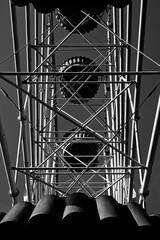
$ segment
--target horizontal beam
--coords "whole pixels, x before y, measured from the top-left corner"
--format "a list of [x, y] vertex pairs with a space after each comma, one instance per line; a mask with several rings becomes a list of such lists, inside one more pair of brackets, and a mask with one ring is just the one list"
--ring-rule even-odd
[[61, 83], [65, 84], [72, 83], [85, 84], [89, 85], [87, 84], [95, 84], [93, 83], [98, 84], [102, 84], [107, 83], [111, 84], [112, 83], [114, 84], [118, 82], [118, 84], [131, 83], [136, 83], [136, 81], [124, 81], [126, 82], [122, 81], [74, 81], [70, 80], [72, 81], [46, 81], [48, 82], [42, 81], [44, 82], [39, 81], [33, 82], [29, 81], [28, 83], [28, 81], [23, 83], [24, 84], [63, 84]]
[[[35, 100], [42, 104], [49, 109], [70, 122], [71, 123], [72, 123], [80, 129], [84, 130], [92, 136], [97, 138], [98, 139], [103, 143], [106, 144], [113, 149], [129, 159], [140, 166], [144, 165], [142, 164], [141, 164], [134, 159], [132, 158], [128, 155], [122, 152], [118, 149], [110, 144], [107, 140], [97, 133], [92, 129], [86, 126], [99, 114], [99, 113], [103, 111], [103, 109], [107, 107], [112, 102], [120, 95], [127, 90], [130, 86], [128, 83], [128, 86], [124, 88], [121, 92], [117, 94], [117, 96], [111, 100], [109, 104], [107, 101], [107, 104], [102, 105], [100, 109], [94, 114], [90, 117], [83, 123], [82, 123], [67, 113], [59, 109], [57, 109], [57, 107], [52, 106], [52, 107], [43, 101], [39, 99], [38, 98], [16, 84], [11, 81], [5, 77], [1, 75], [0, 76], [1, 80], [2, 80], [20, 90], [27, 95], [31, 97]], [[61, 146], [62, 148], [62, 145], [61, 145], [53, 152], [56, 153]], [[49, 158], [48, 156], [42, 164], [41, 162], [41, 165], [45, 163], [48, 159]], [[53, 153], [50, 155], [51, 156]], [[65, 142], [64, 143], [65, 145]]]
[[[87, 168], [87, 170], [91, 169], [92, 170], [119, 170], [124, 169], [122, 170], [133, 169], [141, 169], [141, 168], [145, 169], [147, 167], [143, 166], [125, 166], [127, 167], [123, 166], [122, 167], [118, 166], [108, 167], [83, 167], [85, 166], [77, 167], [71, 167], [70, 165], [69, 169], [85, 169]], [[29, 171], [36, 170], [40, 171], [43, 170], [41, 171], [48, 170], [66, 170], [69, 168], [65, 167], [39, 167], [37, 170], [37, 167], [12, 167], [12, 170], [31, 170]]]
[[[59, 50], [62, 48], [75, 48], [79, 47], [83, 48], [83, 47], [87, 48], [98, 47], [128, 47], [128, 45], [126, 44], [121, 45], [119, 44], [99, 44], [95, 43], [94, 45], [94, 43], [90, 45], [86, 44], [70, 44], [62, 45]], [[53, 48], [58, 46], [59, 45], [51, 44], [39, 44], [35, 45], [31, 45], [31, 47], [36, 48], [36, 47], [41, 48], [46, 48], [51, 47]]]
[[40, 76], [44, 75], [59, 76], [63, 75], [66, 76], [76, 76], [74, 75], [83, 76], [88, 76], [92, 75], [95, 76], [112, 75], [120, 75], [118, 76], [127, 75], [160, 75], [160, 71], [121, 71], [113, 72], [115, 71], [110, 72], [104, 71], [100, 71], [102, 72], [0, 72], [0, 76], [11, 76], [11, 75], [15, 76], [19, 75], [24, 76]]
[[[38, 172], [36, 171], [35, 175], [69, 175], [74, 173], [74, 177], [76, 173], [77, 174], [79, 175], [80, 174], [79, 170], [78, 172], [74, 171], [76, 172], [71, 171], [61, 172], [48, 172], [46, 173], [42, 172]], [[114, 172], [106, 172], [106, 173], [103, 171], [98, 171], [96, 172], [85, 172], [85, 175], [97, 175], [101, 174], [105, 175], [103, 174], [110, 175], [114, 175], [112, 174], [116, 175], [115, 174], [119, 175], [124, 174], [129, 174], [127, 175], [131, 174], [127, 171], [119, 172], [120, 171], [116, 172], [112, 173]], [[104, 182], [102, 182], [100, 183], [104, 185]]]

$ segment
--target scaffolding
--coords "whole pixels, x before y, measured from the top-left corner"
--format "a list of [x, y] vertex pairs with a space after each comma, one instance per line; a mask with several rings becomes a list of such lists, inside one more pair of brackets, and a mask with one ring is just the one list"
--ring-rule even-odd
[[[4, 131], [0, 136], [3, 157], [12, 198], [14, 203], [18, 201], [20, 194], [25, 199], [35, 204], [39, 199], [48, 194], [53, 194], [64, 197], [73, 192], [82, 192], [91, 197], [96, 198], [104, 194], [113, 196], [120, 203], [125, 204], [134, 199], [144, 205], [146, 197], [159, 134], [158, 126], [160, 122], [159, 112], [160, 108], [160, 103], [158, 102], [147, 160], [141, 157], [140, 134], [138, 124], [139, 116], [141, 88], [141, 77], [147, 75], [160, 74], [160, 71], [150, 71], [143, 70], [143, 58], [148, 58], [143, 52], [145, 36], [145, 29], [147, 10], [147, 0], [132, 1], [124, 7], [116, 7], [106, 3], [105, 9], [98, 14], [93, 14], [89, 11], [80, 10], [80, 21], [77, 14], [78, 22], [65, 15], [61, 9], [56, 9], [50, 13], [42, 13], [36, 10], [32, 3], [20, 8], [15, 5], [13, 1], [9, 1], [10, 15], [12, 34], [13, 53], [14, 71], [3, 71], [0, 75], [1, 80], [12, 86], [17, 95], [17, 104], [12, 100], [6, 90], [1, 88], [2, 92], [12, 103], [19, 113], [19, 135], [17, 141], [17, 154], [14, 166], [9, 156]], [[133, 10], [137, 9], [137, 20], [135, 24]], [[23, 193], [18, 190], [19, 184], [23, 185]], [[26, 29], [22, 37], [22, 30]]]

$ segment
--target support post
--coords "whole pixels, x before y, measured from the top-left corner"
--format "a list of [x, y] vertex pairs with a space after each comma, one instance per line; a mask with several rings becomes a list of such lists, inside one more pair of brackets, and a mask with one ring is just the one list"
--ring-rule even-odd
[[13, 199], [13, 204], [17, 203], [17, 197], [19, 193], [19, 191], [16, 186], [12, 173], [12, 169], [10, 156], [8, 148], [8, 146], [5, 133], [3, 127], [1, 119], [1, 115], [0, 117], [0, 145], [3, 161], [7, 177], [9, 187], [9, 191]]
[[154, 163], [155, 155], [159, 138], [160, 132], [159, 125], [160, 127], [160, 94], [159, 96], [156, 113], [151, 137], [150, 142], [147, 158], [146, 165], [147, 168], [145, 169], [143, 179], [142, 186], [140, 192], [140, 194], [139, 203], [142, 204], [144, 200], [144, 197], [148, 191], [148, 188], [151, 175], [152, 171], [153, 163]]

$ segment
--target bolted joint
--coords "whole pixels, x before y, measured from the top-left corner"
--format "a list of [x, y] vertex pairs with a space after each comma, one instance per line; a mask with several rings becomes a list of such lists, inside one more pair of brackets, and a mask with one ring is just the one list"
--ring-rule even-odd
[[140, 188], [139, 193], [140, 195], [145, 198], [149, 195], [150, 192], [151, 191], [147, 190], [144, 192], [143, 193], [141, 189]]
[[136, 115], [135, 117], [135, 121], [136, 121], [140, 120], [140, 116]]
[[9, 193], [9, 194], [13, 199], [17, 197], [18, 196], [20, 192], [18, 188], [15, 189], [17, 190], [13, 192], [13, 190], [12, 192], [10, 188]]
[[23, 122], [27, 119], [25, 115], [20, 114], [17, 119], [22, 122]]

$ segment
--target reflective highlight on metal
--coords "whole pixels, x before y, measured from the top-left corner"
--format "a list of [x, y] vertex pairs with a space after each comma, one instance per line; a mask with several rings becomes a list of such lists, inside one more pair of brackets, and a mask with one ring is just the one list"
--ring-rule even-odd
[[[74, 103], [78, 103], [79, 104], [87, 102], [94, 97], [98, 90], [100, 84], [98, 82], [98, 77], [94, 76], [76, 76], [76, 75], [72, 77], [68, 76], [63, 76], [62, 74], [62, 77], [60, 81], [61, 91], [64, 96], [64, 97], [69, 98], [70, 101]], [[65, 61], [61, 68], [60, 67], [59, 72], [85, 72], [99, 72], [98, 66], [96, 66], [96, 64], [92, 59], [85, 57], [81, 56], [77, 56], [69, 59]], [[63, 84], [63, 80], [69, 82], [69, 84]], [[94, 83], [87, 83], [91, 81], [96, 82]]]
[[102, 239], [106, 236], [116, 240], [120, 233], [121, 232], [125, 231], [124, 239], [128, 239], [128, 237], [147, 237], [149, 233], [153, 236], [158, 233], [160, 225], [160, 220], [159, 215], [153, 216], [149, 216], [142, 206], [134, 202], [124, 205], [120, 204], [112, 197], [107, 195], [98, 197], [97, 199], [91, 198], [82, 193], [74, 193], [65, 198], [61, 198], [55, 195], [47, 195], [40, 199], [38, 203], [34, 206], [32, 204], [25, 202], [18, 203], [9, 210], [0, 222], [0, 227], [1, 233], [5, 233], [7, 237], [15, 236], [19, 239], [21, 239], [20, 233], [23, 231], [24, 237], [37, 238], [42, 239], [51, 236], [51, 232], [54, 233], [54, 239], [62, 239], [66, 238], [73, 239], [81, 239], [83, 236], [83, 239]]
[[[54, 231], [54, 237], [60, 239], [68, 238], [75, 239], [75, 236], [81, 239], [106, 238], [106, 233], [109, 238], [117, 238], [120, 231], [124, 229], [135, 236], [139, 235], [144, 236], [153, 230], [158, 231], [158, 217], [153, 218], [147, 214], [146, 201], [149, 191], [149, 185], [159, 137], [160, 113], [160, 98], [158, 98], [147, 156], [142, 155], [141, 142], [143, 138], [139, 123], [141, 108], [145, 101], [141, 102], [141, 85], [142, 75], [159, 75], [160, 71], [143, 70], [143, 62], [144, 58], [159, 66], [156, 62], [144, 54], [145, 27], [147, 20], [147, 0], [131, 1], [127, 0], [121, 1], [112, 0], [95, 2], [91, 1], [46, 1], [35, 0], [29, 1], [11, 0], [9, 5], [13, 52], [14, 53], [3, 62], [13, 59], [14, 71], [1, 72], [0, 77], [2, 81], [12, 87], [17, 97], [16, 101], [12, 99], [6, 88], [1, 88], [1, 92], [19, 114], [16, 124], [18, 125], [15, 154], [15, 160], [10, 157], [6, 136], [3, 127], [4, 123], [0, 120], [0, 139], [2, 154], [12, 205], [12, 209], [1, 217], [0, 229], [5, 232], [8, 227], [16, 229], [16, 237], [18, 228], [26, 229], [28, 239], [31, 232], [34, 238], [50, 237], [50, 232]], [[148, 94], [149, 98], [156, 90], [158, 84]]]

